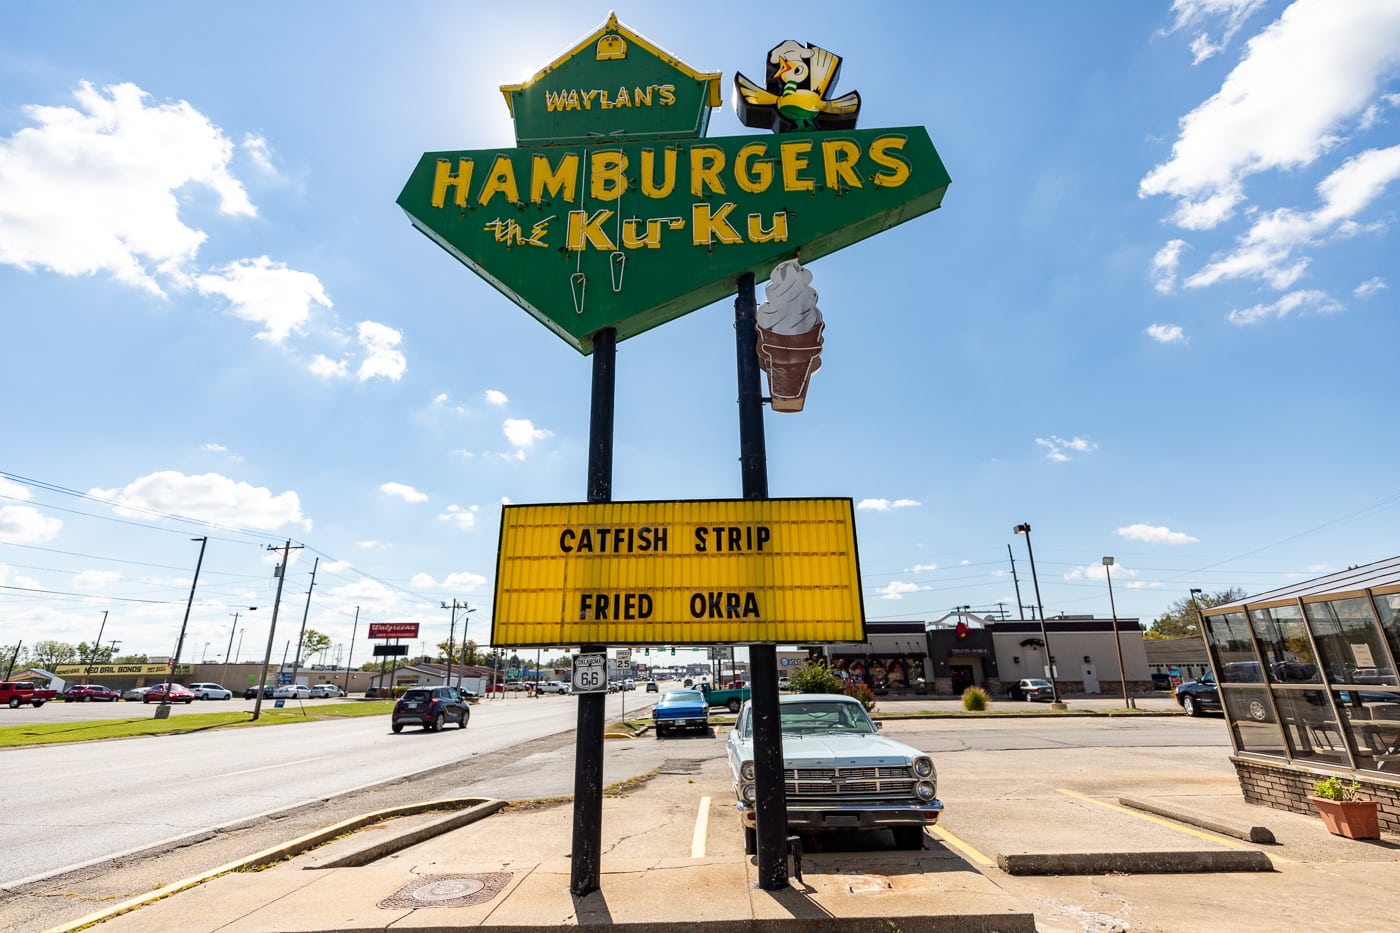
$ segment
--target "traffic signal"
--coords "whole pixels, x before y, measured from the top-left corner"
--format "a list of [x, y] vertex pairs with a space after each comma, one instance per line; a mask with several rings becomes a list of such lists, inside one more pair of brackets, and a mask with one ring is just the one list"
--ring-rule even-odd
[[670, 649], [670, 653], [673, 657], [676, 653], [675, 647], [671, 647]]
[[649, 656], [650, 652], [650, 651], [649, 647], [644, 649], [645, 656]]

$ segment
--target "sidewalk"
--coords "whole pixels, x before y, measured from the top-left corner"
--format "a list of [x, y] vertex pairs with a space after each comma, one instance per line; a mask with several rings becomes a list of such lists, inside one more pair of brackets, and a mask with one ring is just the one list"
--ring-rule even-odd
[[[356, 833], [262, 871], [231, 873], [103, 923], [102, 933], [144, 933], [153, 928], [240, 933], [476, 929], [505, 932], [574, 928], [629, 931], [730, 930], [855, 931], [986, 930], [1097, 933], [1116, 930], [1259, 931], [1326, 929], [1361, 933], [1394, 929], [1400, 894], [1400, 839], [1361, 843], [1329, 836], [1316, 818], [1245, 805], [1225, 752], [1218, 748], [1120, 748], [969, 751], [939, 756], [940, 794], [949, 810], [920, 853], [895, 851], [881, 833], [816, 837], [803, 857], [802, 878], [780, 893], [757, 890], [754, 859], [743, 855], [720, 737], [706, 739], [609, 743], [616, 756], [645, 773], [660, 758], [660, 774], [625, 796], [604, 799], [600, 891], [580, 899], [569, 895], [572, 808], [567, 804], [504, 809], [358, 867], [329, 867], [377, 842], [441, 818], [410, 817]], [[1123, 806], [1121, 797], [1141, 798], [1186, 816], [1270, 829], [1278, 843], [1260, 844]], [[1125, 854], [1160, 862], [1196, 860], [1191, 874], [1121, 873], [1112, 859]], [[1014, 875], [1004, 867], [1010, 858], [1029, 856], [1063, 875]], [[1210, 872], [1241, 855], [1266, 860], [1264, 872]], [[891, 721], [890, 733], [929, 729], [929, 721]], [[1076, 856], [1095, 861], [1090, 874], [1077, 874]]]

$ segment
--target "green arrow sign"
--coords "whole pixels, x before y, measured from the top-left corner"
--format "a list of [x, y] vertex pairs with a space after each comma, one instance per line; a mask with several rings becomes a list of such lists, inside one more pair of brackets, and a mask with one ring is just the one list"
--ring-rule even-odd
[[[719, 104], [718, 74], [695, 71], [612, 19], [523, 84], [501, 88], [515, 118], [518, 148], [424, 153], [397, 200], [416, 227], [581, 352], [592, 352], [592, 334], [609, 327], [623, 340], [734, 293], [737, 277], [748, 272], [763, 280], [778, 263], [795, 257], [808, 262], [940, 206], [950, 178], [923, 127], [853, 130], [859, 95], [826, 101], [841, 60], [821, 50], [787, 42], [770, 53], [767, 90], [743, 78], [739, 87], [749, 122], [801, 123], [802, 133], [701, 139], [710, 109]], [[792, 75], [808, 75], [800, 88]]]

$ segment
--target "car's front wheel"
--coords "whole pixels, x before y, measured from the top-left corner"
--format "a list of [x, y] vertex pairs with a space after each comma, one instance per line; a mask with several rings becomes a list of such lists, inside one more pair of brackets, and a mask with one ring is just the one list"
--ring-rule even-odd
[[1199, 706], [1191, 696], [1184, 696], [1182, 699], [1182, 707], [1186, 714], [1191, 717], [1196, 717], [1202, 714]]
[[741, 706], [741, 701], [736, 698], [728, 700], [727, 709], [732, 713], [738, 713]]
[[464, 708], [459, 723], [459, 729], [464, 730], [467, 728], [470, 715], [469, 709]]
[[81, 702], [90, 702], [92, 699], [90, 695], [85, 695], [81, 698]]
[[896, 848], [902, 850], [921, 850], [924, 846], [924, 832], [922, 826], [896, 826], [891, 828]]

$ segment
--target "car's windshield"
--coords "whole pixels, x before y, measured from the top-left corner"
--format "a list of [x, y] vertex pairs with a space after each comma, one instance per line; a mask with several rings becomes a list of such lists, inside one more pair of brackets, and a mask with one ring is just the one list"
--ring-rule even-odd
[[[855, 703], [837, 702], [807, 701], [799, 703], [785, 703], [780, 705], [780, 715], [781, 729], [784, 734], [802, 735], [815, 734], [874, 734], [876, 729], [862, 707]], [[746, 737], [751, 735], [752, 719], [751, 715], [745, 717], [744, 732]]]
[[431, 691], [424, 689], [420, 690], [409, 690], [404, 693], [403, 698], [405, 700], [421, 701], [431, 699]]

